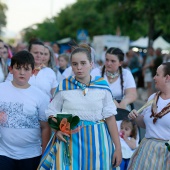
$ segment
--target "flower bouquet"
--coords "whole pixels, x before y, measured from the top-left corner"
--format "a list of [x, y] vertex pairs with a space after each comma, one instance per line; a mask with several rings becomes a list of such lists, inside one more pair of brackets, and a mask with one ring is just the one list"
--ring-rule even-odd
[[[77, 128], [73, 130], [74, 127], [79, 123], [80, 119], [78, 116], [72, 116], [72, 114], [56, 114], [56, 116], [52, 117], [51, 116], [48, 120], [48, 124], [49, 122], [50, 127], [58, 131], [61, 131], [69, 135], [73, 133], [74, 133], [78, 132], [80, 128]], [[64, 159], [65, 165], [70, 165], [71, 163], [71, 158], [69, 148], [69, 137], [65, 136], [64, 137], [67, 142], [68, 143], [65, 143], [64, 155]]]

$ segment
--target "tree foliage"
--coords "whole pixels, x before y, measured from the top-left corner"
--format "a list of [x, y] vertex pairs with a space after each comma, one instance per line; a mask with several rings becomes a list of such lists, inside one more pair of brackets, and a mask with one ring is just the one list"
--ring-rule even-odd
[[57, 28], [55, 21], [54, 23], [54, 18], [50, 19], [46, 19], [43, 23], [35, 24], [30, 27], [24, 29], [23, 32], [25, 40], [28, 40], [37, 38], [41, 39], [45, 41], [52, 41], [58, 38], [57, 36], [58, 34], [58, 26]]
[[130, 36], [131, 39], [136, 39], [142, 36], [149, 36], [150, 40], [155, 39], [159, 32], [170, 36], [169, 24], [170, 14], [168, 10], [167, 0], [135, 0], [137, 1], [128, 0], [77, 0], [77, 2], [70, 6], [68, 6], [64, 9], [56, 16], [52, 19], [46, 19], [42, 24], [36, 24], [36, 28], [27, 28], [25, 31], [25, 39], [28, 40], [31, 35], [37, 36], [42, 39], [52, 41], [67, 37], [76, 38], [76, 34], [77, 30], [82, 29], [88, 30], [89, 35], [91, 38], [95, 35], [108, 34], [115, 34], [118, 27], [121, 31], [121, 35], [126, 36]]
[[[152, 44], [152, 40], [154, 40], [159, 34], [157, 33], [162, 32], [164, 32], [165, 34], [166, 30], [167, 30], [165, 25], [169, 25], [166, 23], [164, 23], [164, 19], [167, 18], [168, 14], [167, 16], [169, 10], [167, 5], [168, 1], [166, 0], [137, 0], [133, 2], [130, 0], [125, 0], [127, 1], [121, 0], [121, 4], [122, 8], [125, 8], [127, 12], [126, 11], [125, 16], [130, 14], [133, 24], [140, 27], [140, 25], [144, 32], [145, 31], [149, 38], [149, 44], [147, 45], [151, 46]], [[134, 31], [136, 32], [137, 31], [133, 29], [133, 31]], [[133, 11], [133, 13], [129, 12], [132, 11]]]
[[7, 9], [7, 6], [5, 4], [0, 1], [0, 35], [1, 33], [2, 30], [1, 30], [6, 24], [6, 17], [5, 13]]
[[76, 34], [77, 30], [81, 29], [85, 29], [89, 31], [89, 35], [92, 36], [96, 34], [97, 33], [101, 34], [103, 29], [103, 18], [101, 14], [98, 14], [96, 10], [95, 9], [95, 2], [91, 3], [91, 1], [78, 1], [78, 2], [74, 4], [70, 7], [68, 7], [61, 11], [58, 17], [56, 17], [56, 22], [58, 23], [58, 27], [60, 31], [60, 37], [65, 37], [69, 36], [73, 38], [76, 38]]

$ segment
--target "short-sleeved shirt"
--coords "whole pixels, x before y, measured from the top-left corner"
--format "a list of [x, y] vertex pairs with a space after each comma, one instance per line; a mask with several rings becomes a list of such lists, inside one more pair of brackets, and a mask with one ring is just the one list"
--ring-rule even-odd
[[[170, 113], [167, 114], [162, 117], [163, 118], [157, 119], [157, 120], [155, 124], [153, 122], [154, 117], [150, 118], [151, 112], [151, 106], [148, 106], [142, 113], [143, 117], [144, 115], [144, 120], [146, 127], [146, 132], [145, 137], [148, 138], [155, 138], [159, 139], [170, 140]], [[157, 103], [157, 113], [159, 113], [169, 102], [170, 104], [170, 99], [163, 100], [160, 96]], [[154, 94], [149, 97], [148, 101], [152, 100], [154, 98], [155, 94]]]
[[32, 86], [26, 89], [17, 88], [10, 82], [0, 83], [0, 110], [1, 114], [4, 113], [5, 117], [5, 121], [0, 123], [0, 135], [1, 133], [0, 142], [0, 154], [14, 159], [23, 159], [35, 157], [41, 155], [41, 134], [40, 121], [47, 121], [46, 114], [45, 116], [45, 111], [49, 103], [49, 97], [44, 93], [36, 87]]
[[[113, 98], [117, 100], [121, 100], [123, 96], [122, 95], [121, 81], [120, 76], [118, 78], [115, 82], [111, 83], [109, 83], [109, 82], [106, 75], [104, 75], [105, 80], [107, 81], [112, 92]], [[129, 88], [136, 88], [135, 80], [134, 80], [133, 76], [130, 71], [126, 69], [122, 69], [123, 81], [123, 94], [125, 94], [125, 90]], [[93, 69], [91, 73], [92, 77], [97, 76], [101, 76], [101, 69], [97, 68]]]

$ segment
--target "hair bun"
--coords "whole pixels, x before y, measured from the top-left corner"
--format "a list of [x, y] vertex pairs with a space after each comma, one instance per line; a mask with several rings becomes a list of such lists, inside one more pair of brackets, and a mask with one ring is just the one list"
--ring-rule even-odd
[[79, 45], [74, 41], [73, 41], [67, 45], [71, 46], [74, 50], [78, 48], [83, 48], [87, 50], [87, 51], [91, 53], [91, 48], [88, 44], [84, 43], [79, 44]]
[[83, 43], [79, 45], [80, 48], [84, 48], [90, 52], [91, 54], [91, 47], [87, 44]]

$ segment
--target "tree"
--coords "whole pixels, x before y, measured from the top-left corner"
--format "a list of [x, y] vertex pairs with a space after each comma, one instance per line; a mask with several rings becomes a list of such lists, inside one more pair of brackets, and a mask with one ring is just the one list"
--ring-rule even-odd
[[[152, 43], [155, 38], [157, 38], [159, 32], [162, 30], [162, 32], [169, 32], [170, 35], [170, 31], [168, 29], [170, 24], [169, 24], [168, 20], [170, 17], [169, 8], [167, 4], [168, 0], [138, 0], [134, 1], [128, 0], [119, 0], [116, 2], [120, 5], [115, 14], [120, 15], [121, 24], [126, 23], [124, 24], [128, 29], [128, 25], [131, 24], [135, 27], [130, 29], [134, 32], [138, 31], [137, 30], [137, 29], [141, 28], [141, 33], [144, 33], [146, 30], [146, 35], [148, 36], [149, 40], [148, 46], [152, 46]], [[167, 23], [163, 22], [167, 19]], [[128, 22], [125, 21], [126, 18]]]
[[103, 27], [102, 32], [105, 34], [116, 34], [119, 28], [122, 36], [128, 36], [132, 39], [136, 39], [142, 35], [146, 35], [147, 33], [146, 25], [146, 21], [142, 21], [141, 23], [140, 16], [136, 15], [136, 11], [133, 10], [132, 4], [125, 3], [125, 1], [122, 2], [118, 0], [98, 0], [96, 6], [96, 11], [101, 14], [103, 15]]
[[55, 22], [54, 23], [54, 18], [50, 19], [46, 18], [48, 19], [45, 19], [43, 23], [35, 24], [27, 28], [26, 28], [23, 30], [24, 38], [25, 41], [30, 41], [28, 40], [38, 38], [45, 41], [55, 41], [58, 35], [58, 29]]
[[61, 38], [64, 37], [69, 37], [76, 38], [76, 36], [77, 30], [81, 29], [85, 29], [88, 30], [89, 36], [92, 36], [97, 34], [102, 34], [103, 28], [103, 17], [99, 12], [98, 14], [95, 8], [96, 2], [96, 1], [90, 2], [92, 1], [82, 1], [82, 0], [77, 2], [71, 6], [69, 6], [62, 10], [56, 18], [56, 22], [60, 31], [59, 37]]
[[7, 9], [7, 6], [3, 3], [0, 1], [0, 35], [2, 31], [2, 29], [6, 24], [6, 17], [5, 13]]
[[77, 30], [82, 29], [88, 30], [89, 35], [91, 38], [96, 35], [107, 34], [116, 34], [116, 29], [120, 27], [121, 35], [130, 37], [130, 39], [136, 39], [142, 36], [149, 36], [149, 46], [152, 46], [152, 41], [161, 33], [168, 35], [170, 35], [170, 22], [169, 24], [170, 15], [167, 3], [167, 0], [138, 0], [134, 1], [130, 0], [84, 0], [77, 0], [77, 2], [72, 5], [68, 6], [64, 9], [56, 16], [54, 17], [52, 21], [50, 19], [42, 23], [37, 25], [36, 29], [28, 29], [30, 34], [36, 34], [39, 38], [43, 39], [56, 40], [67, 37], [76, 38], [76, 34]]

